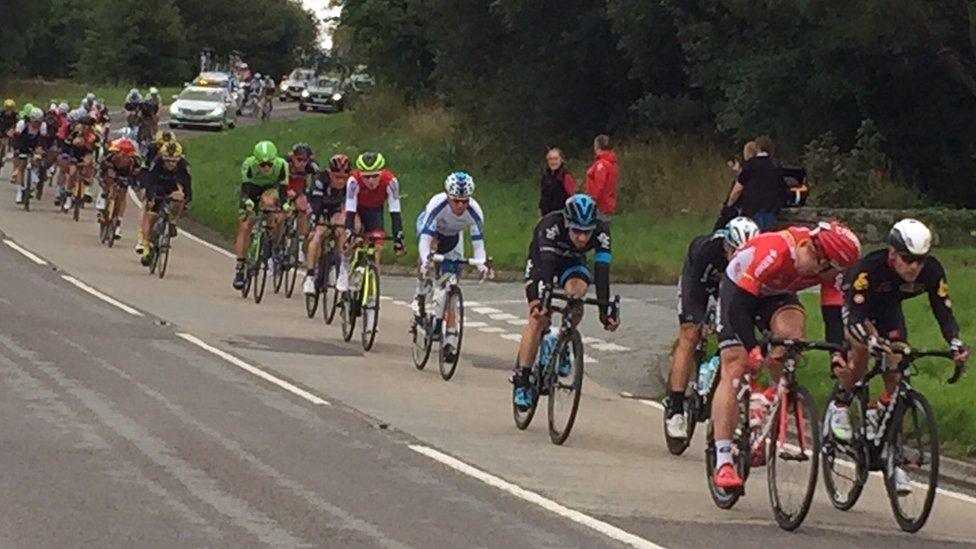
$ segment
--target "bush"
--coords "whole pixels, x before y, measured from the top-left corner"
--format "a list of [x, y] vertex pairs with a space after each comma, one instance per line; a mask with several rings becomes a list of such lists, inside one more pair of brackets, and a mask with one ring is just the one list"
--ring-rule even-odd
[[909, 208], [923, 205], [924, 201], [919, 194], [907, 186], [893, 180], [891, 159], [883, 152], [884, 139], [872, 120], [864, 120], [858, 129], [854, 146], [850, 151], [842, 152], [833, 133], [827, 132], [806, 145], [803, 160], [811, 186], [810, 204], [818, 206], [857, 208]]

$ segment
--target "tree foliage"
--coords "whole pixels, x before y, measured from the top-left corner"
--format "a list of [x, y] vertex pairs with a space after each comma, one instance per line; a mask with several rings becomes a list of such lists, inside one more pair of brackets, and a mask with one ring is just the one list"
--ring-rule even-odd
[[716, 133], [731, 144], [765, 133], [772, 134], [785, 158], [800, 162], [809, 143], [824, 145], [823, 135], [842, 153], [862, 154], [865, 121], [885, 138], [878, 152], [889, 159], [886, 170], [940, 201], [976, 206], [976, 2], [965, 0], [926, 2], [911, 0], [818, 1], [800, 0], [561, 0], [497, 0], [486, 2], [455, 2], [447, 0], [345, 0], [338, 33], [343, 50], [409, 99], [435, 98], [453, 108], [464, 123], [517, 150], [532, 151], [550, 142], [585, 144], [599, 130], [631, 135]]

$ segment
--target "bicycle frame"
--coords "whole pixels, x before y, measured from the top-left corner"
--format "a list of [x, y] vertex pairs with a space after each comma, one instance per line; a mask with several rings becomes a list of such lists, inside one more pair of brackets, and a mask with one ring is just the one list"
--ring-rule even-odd
[[371, 269], [364, 268], [376, 261], [374, 259], [376, 247], [374, 237], [369, 237], [365, 241], [358, 243], [354, 250], [351, 262], [354, 269], [363, 268], [363, 276], [362, 285], [360, 289], [360, 306], [365, 307], [372, 293], [376, 291], [376, 285], [372, 278]]

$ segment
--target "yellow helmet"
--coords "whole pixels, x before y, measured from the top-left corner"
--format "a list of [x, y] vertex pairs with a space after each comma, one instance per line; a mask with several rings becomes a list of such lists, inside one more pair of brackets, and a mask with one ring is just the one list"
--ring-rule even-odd
[[183, 157], [183, 150], [181, 145], [174, 141], [164, 144], [160, 151], [160, 155], [163, 160], [178, 160]]
[[16, 108], [16, 103], [13, 99], [9, 98], [8, 98], [4, 100], [3, 107], [7, 109], [12, 109]]
[[172, 142], [176, 142], [176, 136], [174, 132], [166, 130], [167, 131], [158, 131], [155, 136], [155, 141], [157, 145], [161, 146], [165, 143]]

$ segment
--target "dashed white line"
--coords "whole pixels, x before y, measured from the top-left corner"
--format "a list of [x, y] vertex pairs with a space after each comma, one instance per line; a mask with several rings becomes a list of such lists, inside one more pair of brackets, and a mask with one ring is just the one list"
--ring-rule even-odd
[[589, 355], [584, 354], [584, 363], [591, 364], [599, 363], [598, 362], [598, 360]]
[[601, 351], [614, 352], [623, 352], [630, 351], [630, 348], [613, 343], [607, 342], [602, 343], [596, 343], [591, 346], [596, 349]]
[[71, 276], [67, 275], [61, 275], [62, 279], [97, 298], [118, 308], [133, 316], [144, 316], [141, 312], [136, 309], [109, 296]]
[[15, 242], [9, 239], [5, 239], [4, 242], [6, 244], [12, 249], [18, 252], [33, 262], [39, 265], [47, 265], [47, 262], [41, 258], [30, 251], [20, 246]]
[[511, 325], [518, 326], [524, 326], [528, 324], [528, 320], [524, 319], [516, 319], [514, 320], [508, 320], [507, 323]]
[[489, 316], [492, 320], [505, 321], [515, 320], [520, 318], [516, 316], [508, 313], [499, 313], [497, 314], [490, 314]]
[[504, 339], [514, 341], [521, 341], [521, 334], [505, 333], [500, 335]]
[[477, 329], [483, 333], [504, 333], [505, 329], [498, 327], [490, 326], [486, 326], [488, 327], [484, 327]]
[[470, 307], [479, 307], [481, 306], [481, 302], [475, 301], [466, 301], [466, 304]]
[[329, 402], [311, 393], [245, 362], [231, 354], [208, 344], [202, 340], [188, 333], [176, 333], [177, 336], [217, 356], [246, 371], [294, 394], [316, 405], [331, 405]]
[[481, 328], [486, 327], [489, 325], [485, 322], [477, 321], [465, 321], [464, 326], [468, 328]]
[[459, 472], [525, 501], [535, 504], [546, 510], [578, 524], [582, 525], [610, 538], [635, 548], [644, 549], [663, 549], [659, 545], [600, 520], [565, 506], [534, 492], [530, 491], [470, 465], [432, 448], [419, 445], [408, 445], [411, 450], [426, 456]]
[[478, 313], [487, 315], [492, 314], [498, 314], [503, 312], [501, 310], [489, 307], [472, 307], [472, 311], [473, 310]]
[[587, 345], [603, 344], [607, 342], [599, 338], [584, 335], [582, 338], [582, 342]]

